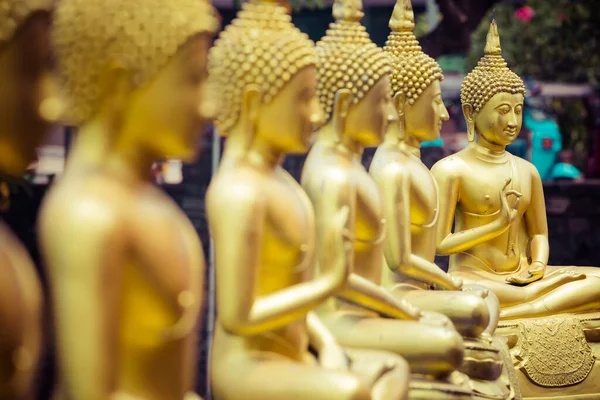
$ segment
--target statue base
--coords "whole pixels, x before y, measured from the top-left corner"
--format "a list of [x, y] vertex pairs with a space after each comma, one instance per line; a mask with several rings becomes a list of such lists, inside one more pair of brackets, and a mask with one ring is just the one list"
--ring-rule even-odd
[[523, 399], [561, 399], [565, 400], [600, 399], [600, 364], [596, 361], [600, 354], [600, 312], [577, 314], [566, 314], [548, 317], [500, 321], [496, 333], [507, 337], [512, 360], [516, 370]]
[[454, 372], [449, 377], [444, 380], [438, 379], [434, 379], [424, 376], [416, 374], [412, 375], [409, 385], [409, 400], [473, 400], [472, 391], [469, 385], [469, 378], [458, 372]]
[[465, 355], [463, 364], [460, 371], [470, 377], [473, 399], [480, 400], [520, 400], [518, 388], [518, 383], [515, 384], [516, 379], [511, 379], [511, 373], [514, 369], [510, 358], [503, 355], [509, 351], [504, 339], [495, 336], [491, 341], [482, 339], [464, 339], [465, 351]]

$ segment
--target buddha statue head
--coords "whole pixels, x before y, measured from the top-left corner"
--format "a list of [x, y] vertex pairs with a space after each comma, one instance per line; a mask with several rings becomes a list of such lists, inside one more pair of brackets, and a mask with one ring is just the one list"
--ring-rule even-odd
[[496, 20], [493, 15], [487, 38], [483, 57], [479, 61], [476, 67], [466, 76], [461, 88], [461, 100], [463, 112], [468, 126], [468, 133], [469, 141], [473, 141], [476, 132], [488, 142], [495, 145], [505, 146], [513, 142], [517, 137], [520, 131], [522, 123], [522, 114], [525, 91], [524, 83], [515, 73], [510, 70], [501, 55], [501, 48]]
[[413, 139], [418, 143], [435, 140], [439, 138], [442, 122], [450, 118], [442, 100], [440, 83], [443, 79], [442, 70], [434, 59], [423, 52], [413, 32], [414, 26], [414, 14], [410, 0], [397, 0], [389, 25], [391, 32], [386, 43], [385, 50], [391, 57], [393, 69], [391, 83], [392, 88], [393, 104], [398, 116], [398, 139]]
[[52, 111], [53, 100], [50, 82], [50, 47], [47, 39], [50, 23], [50, 0], [0, 0], [0, 171], [5, 174], [20, 175], [35, 157], [35, 149], [41, 142], [49, 124], [55, 115]]
[[208, 48], [213, 34], [218, 28], [216, 12], [207, 0], [61, 0], [55, 14], [52, 36], [57, 58], [58, 71], [63, 83], [67, 103], [66, 120], [81, 127], [81, 135], [86, 127], [94, 126], [101, 129], [87, 129], [88, 133], [99, 131], [107, 137], [108, 146], [114, 146], [147, 159], [174, 158], [189, 160], [195, 156], [202, 131], [202, 120], [210, 118], [211, 100], [205, 93]]
[[275, 1], [252, 0], [243, 4], [236, 18], [222, 31], [210, 52], [209, 67], [211, 79], [219, 92], [219, 108], [216, 125], [220, 133], [227, 136], [229, 149], [238, 140], [241, 153], [257, 139], [267, 143], [270, 148], [282, 153], [306, 152], [309, 146], [314, 124], [321, 118], [316, 99], [316, 66], [314, 43], [294, 26], [286, 10]]
[[386, 53], [372, 42], [365, 28], [360, 22], [364, 15], [361, 0], [336, 0], [333, 7], [333, 14], [335, 22], [331, 24], [324, 37], [317, 43], [318, 77], [317, 91], [320, 103], [325, 115], [322, 121], [322, 125], [331, 125], [335, 141], [348, 141], [362, 147], [376, 146], [381, 142], [386, 129], [390, 106], [390, 62]]

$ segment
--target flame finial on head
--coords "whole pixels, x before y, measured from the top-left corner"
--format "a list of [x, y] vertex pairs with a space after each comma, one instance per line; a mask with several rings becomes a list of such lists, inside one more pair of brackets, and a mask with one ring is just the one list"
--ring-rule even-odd
[[495, 16], [495, 11], [493, 11], [489, 30], [486, 39], [486, 43], [484, 51], [484, 54], [489, 55], [501, 55], [501, 48], [500, 41], [497, 24]]
[[410, 0], [398, 0], [395, 5], [393, 11], [392, 16], [389, 22], [390, 29], [394, 32], [412, 32], [415, 26], [414, 19], [414, 14], [411, 2]]
[[360, 0], [335, 0], [333, 6], [332, 12], [333, 16], [336, 21], [342, 21], [357, 22], [361, 21], [364, 16], [362, 1]]

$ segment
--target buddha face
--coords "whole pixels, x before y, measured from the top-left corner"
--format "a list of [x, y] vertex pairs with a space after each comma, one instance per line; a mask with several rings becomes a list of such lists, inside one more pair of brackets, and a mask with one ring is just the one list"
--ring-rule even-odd
[[50, 19], [47, 13], [39, 12], [32, 15], [16, 32], [14, 37], [8, 42], [0, 44], [0, 168], [2, 172], [12, 175], [20, 175], [35, 157], [35, 149], [40, 145], [49, 125], [42, 117], [41, 106], [45, 100], [50, 97], [49, 89], [50, 55], [50, 47], [48, 39], [48, 34]]
[[312, 142], [314, 128], [322, 118], [321, 112], [316, 94], [316, 86], [317, 78], [315, 66], [311, 65], [303, 68], [285, 84], [270, 102], [259, 104], [254, 128], [255, 134], [268, 143], [273, 148], [282, 153], [305, 153], [309, 148]]
[[190, 162], [196, 157], [202, 136], [204, 121], [212, 116], [210, 111], [214, 106], [206, 94], [207, 62], [207, 53], [209, 45], [209, 38], [207, 34], [200, 34], [187, 41], [157, 76], [146, 85], [131, 92], [122, 115], [122, 126], [117, 139], [121, 145], [130, 146], [150, 157], [159, 158], [175, 158]]
[[348, 112], [345, 124], [345, 136], [364, 147], [370, 147], [379, 145], [383, 141], [383, 136], [387, 129], [388, 121], [390, 117], [391, 94], [389, 74], [387, 74], [378, 81], [356, 105], [351, 106]]
[[404, 113], [405, 135], [414, 137], [420, 142], [438, 140], [443, 122], [449, 120], [449, 115], [442, 99], [440, 81], [436, 78], [423, 92], [412, 105], [407, 103], [404, 106]]
[[468, 124], [474, 124], [475, 131], [489, 142], [495, 144], [505, 146], [513, 142], [517, 137], [521, 129], [522, 123], [522, 114], [524, 98], [522, 94], [497, 93], [490, 99], [478, 113], [470, 116], [468, 111], [463, 108]]

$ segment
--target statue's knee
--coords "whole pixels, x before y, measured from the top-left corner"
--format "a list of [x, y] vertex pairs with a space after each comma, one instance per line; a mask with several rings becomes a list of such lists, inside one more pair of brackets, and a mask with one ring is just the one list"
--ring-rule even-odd
[[471, 317], [473, 321], [473, 325], [481, 330], [479, 333], [483, 332], [487, 327], [490, 321], [490, 311], [489, 307], [487, 303], [483, 298], [476, 296], [469, 296], [468, 303], [468, 307], [471, 311]]
[[464, 343], [461, 335], [455, 331], [445, 331], [437, 338], [437, 342], [444, 350], [442, 364], [446, 364], [445, 369], [449, 371], [458, 369], [462, 365], [464, 357]]

